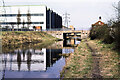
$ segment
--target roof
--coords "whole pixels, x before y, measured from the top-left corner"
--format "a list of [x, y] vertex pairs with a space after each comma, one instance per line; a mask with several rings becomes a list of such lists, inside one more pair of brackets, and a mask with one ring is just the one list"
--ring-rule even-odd
[[74, 28], [73, 25], [70, 25], [69, 28]]
[[[13, 5], [3, 6], [6, 7], [17, 7], [20, 6], [18, 7], [25, 6], [47, 6], [43, 4], [44, 5]], [[0, 6], [0, 7], [4, 7], [2, 6]]]
[[99, 21], [94, 24], [91, 25], [93, 26], [101, 26], [105, 25], [105, 23], [101, 21]]

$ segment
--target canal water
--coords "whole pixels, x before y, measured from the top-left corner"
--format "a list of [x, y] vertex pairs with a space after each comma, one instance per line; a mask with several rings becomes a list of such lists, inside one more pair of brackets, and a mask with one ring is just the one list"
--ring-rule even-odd
[[65, 57], [61, 56], [60, 55], [60, 54], [64, 54], [73, 53], [74, 51], [75, 46], [80, 43], [80, 41], [72, 39], [67, 39], [69, 40], [60, 41], [52, 43], [48, 43], [44, 44], [40, 43], [41, 44], [27, 44], [15, 46], [16, 47], [11, 46], [3, 47], [2, 49], [2, 53], [0, 55], [2, 63], [1, 63], [2, 65], [0, 67], [0, 71], [3, 71], [0, 73], [1, 75], [1, 77], [6, 78], [60, 78], [60, 73], [65, 64]]

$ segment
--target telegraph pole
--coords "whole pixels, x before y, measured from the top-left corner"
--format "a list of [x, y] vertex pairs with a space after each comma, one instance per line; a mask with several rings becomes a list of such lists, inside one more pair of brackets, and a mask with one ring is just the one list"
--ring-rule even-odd
[[64, 22], [64, 24], [67, 28], [68, 26], [70, 21], [70, 17], [69, 16], [71, 15], [66, 12], [67, 13], [63, 14], [64, 18], [63, 16]]

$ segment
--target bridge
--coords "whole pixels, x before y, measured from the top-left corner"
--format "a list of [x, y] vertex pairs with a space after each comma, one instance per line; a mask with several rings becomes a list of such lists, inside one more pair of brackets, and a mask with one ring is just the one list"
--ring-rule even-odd
[[90, 31], [88, 30], [69, 30], [65, 31], [43, 31], [57, 38], [62, 39], [75, 38], [81, 39], [86, 38], [89, 36]]

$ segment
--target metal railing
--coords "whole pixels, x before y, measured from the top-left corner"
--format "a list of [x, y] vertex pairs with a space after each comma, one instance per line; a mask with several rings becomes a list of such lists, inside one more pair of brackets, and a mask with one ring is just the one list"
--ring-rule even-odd
[[55, 29], [51, 29], [41, 30], [44, 31], [68, 31], [72, 29], [67, 28], [69, 29], [57, 28], [53, 28]]
[[[60, 28], [48, 29], [44, 30], [43, 28], [43, 30], [33, 29], [26, 29], [28, 28], [22, 29], [24, 28], [18, 29], [14, 28], [14, 31], [68, 31], [72, 29], [66, 29]], [[13, 31], [13, 29], [11, 28], [2, 28], [2, 31]]]

